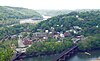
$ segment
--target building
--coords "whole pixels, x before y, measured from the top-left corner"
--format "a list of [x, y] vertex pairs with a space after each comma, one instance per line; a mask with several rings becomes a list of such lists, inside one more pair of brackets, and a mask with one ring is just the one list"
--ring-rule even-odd
[[15, 49], [16, 51], [21, 53], [25, 53], [27, 48], [26, 46], [30, 47], [32, 44], [32, 40], [31, 40], [27, 38], [22, 38], [22, 35], [19, 35], [18, 46], [19, 47]]
[[60, 33], [60, 37], [63, 38], [65, 37], [63, 33]]
[[36, 32], [37, 33], [33, 33], [33, 37], [38, 38], [42, 38], [48, 35], [46, 33]]
[[33, 33], [32, 40], [36, 41], [39, 40], [37, 41], [42, 40], [48, 39], [48, 34], [47, 33], [35, 32], [37, 33]]
[[67, 37], [71, 36], [71, 33], [70, 32], [66, 32], [65, 31], [64, 36]]
[[21, 39], [23, 40], [23, 44], [26, 46], [32, 45], [32, 40], [31, 40], [27, 38], [23, 38], [25, 39]]
[[19, 35], [18, 46], [19, 47], [23, 48], [24, 47], [26, 46], [23, 44], [22, 35]]

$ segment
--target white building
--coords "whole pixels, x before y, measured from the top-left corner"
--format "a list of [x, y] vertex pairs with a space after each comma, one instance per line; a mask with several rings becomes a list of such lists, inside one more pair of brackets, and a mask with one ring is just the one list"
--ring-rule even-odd
[[60, 37], [64, 38], [65, 37], [64, 34], [63, 35], [61, 32]]

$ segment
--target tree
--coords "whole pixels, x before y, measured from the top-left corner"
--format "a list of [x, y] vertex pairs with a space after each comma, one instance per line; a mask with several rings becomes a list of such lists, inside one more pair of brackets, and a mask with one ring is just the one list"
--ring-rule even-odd
[[5, 45], [1, 45], [0, 43], [0, 61], [11, 61], [12, 57], [13, 50], [9, 47]]

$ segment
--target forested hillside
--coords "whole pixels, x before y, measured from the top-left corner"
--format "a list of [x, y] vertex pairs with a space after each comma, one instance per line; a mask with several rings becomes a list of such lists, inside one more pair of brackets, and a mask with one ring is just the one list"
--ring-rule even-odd
[[1, 27], [14, 24], [19, 23], [19, 21], [17, 20], [22, 19], [33, 18], [38, 19], [42, 19], [42, 16], [40, 14], [33, 10], [25, 8], [14, 7], [4, 6], [0, 6], [0, 27]]
[[[78, 12], [72, 12], [68, 14], [62, 15], [57, 16], [49, 19], [40, 23], [37, 25], [37, 29], [42, 29], [44, 31], [45, 30], [49, 30], [50, 31], [52, 27], [56, 30], [54, 31], [61, 32], [63, 31], [64, 32], [72, 29], [76, 26], [81, 28], [81, 30], [80, 34], [87, 35], [97, 34], [100, 33], [100, 11], [98, 10], [90, 10], [92, 11]], [[78, 31], [77, 29], [76, 31]]]
[[13, 19], [19, 19], [32, 18], [37, 17], [41, 18], [41, 15], [35, 11], [30, 9], [23, 8], [15, 7], [1, 6], [0, 7], [0, 20], [4, 20]]
[[7, 27], [0, 28], [0, 40], [3, 39], [8, 38], [12, 35], [18, 34], [22, 32], [29, 31], [27, 32], [32, 32], [34, 29], [34, 25], [32, 24], [18, 24], [18, 25]]
[[[39, 28], [39, 31], [43, 31], [44, 33], [45, 30], [49, 30], [51, 33], [53, 27], [54, 29], [54, 31], [59, 32], [64, 32], [74, 30], [80, 33], [76, 34], [79, 35], [83, 35], [88, 36], [89, 35], [100, 34], [100, 11], [88, 11], [86, 12], [72, 12], [68, 14], [56, 16], [57, 17], [53, 17], [44, 21], [43, 21], [36, 25], [31, 25], [33, 24], [29, 25], [31, 24], [27, 24], [27, 26], [23, 24], [24, 25], [17, 25], [12, 27], [8, 27], [2, 28], [0, 29], [0, 33], [1, 37], [0, 38], [3, 38], [4, 36], [9, 34], [10, 35], [16, 34], [22, 32], [26, 29], [28, 29], [30, 33], [31, 32], [37, 32]], [[81, 30], [79, 29], [74, 29], [74, 27], [78, 27], [82, 29]], [[71, 33], [73, 34], [72, 31]], [[10, 30], [11, 29], [13, 30]]]

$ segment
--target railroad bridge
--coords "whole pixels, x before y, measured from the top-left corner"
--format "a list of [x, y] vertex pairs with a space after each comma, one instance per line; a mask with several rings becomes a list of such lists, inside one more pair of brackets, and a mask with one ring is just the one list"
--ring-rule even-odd
[[53, 61], [67, 61], [65, 60], [71, 57], [71, 56], [77, 52], [78, 48], [77, 43], [82, 39], [77, 39], [76, 37], [74, 41], [73, 39], [73, 43], [74, 43], [72, 47], [68, 49], [65, 50], [55, 58], [54, 57]]
[[12, 61], [15, 61], [21, 58], [19, 57], [23, 55], [23, 53], [22, 53], [16, 53], [15, 56], [13, 55]]
[[76, 53], [78, 47], [79, 46], [75, 45], [73, 46], [68, 50], [63, 51], [63, 52], [56, 57], [53, 61], [64, 61], [70, 57], [75, 53]]

